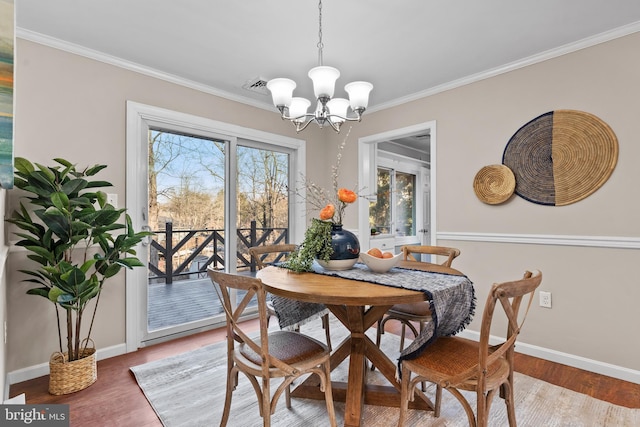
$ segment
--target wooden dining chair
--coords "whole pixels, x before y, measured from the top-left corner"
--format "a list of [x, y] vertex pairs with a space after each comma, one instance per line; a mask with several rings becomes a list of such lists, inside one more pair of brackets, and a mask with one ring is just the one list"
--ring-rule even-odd
[[[388, 320], [398, 320], [401, 324], [400, 352], [403, 350], [406, 333], [406, 328], [410, 329], [416, 338], [425, 326], [432, 318], [428, 301], [403, 304], [397, 304], [391, 307], [384, 316], [377, 324], [376, 345], [380, 348], [381, 336], [384, 332], [384, 326]], [[437, 246], [413, 245], [402, 246], [403, 260], [410, 261], [421, 261], [413, 255], [424, 254], [442, 256], [446, 257], [445, 261], [440, 265], [450, 267], [454, 259], [460, 255], [460, 250], [456, 248]], [[417, 329], [412, 322], [417, 322], [419, 325], [419, 329]]]
[[[487, 427], [489, 410], [496, 390], [506, 403], [509, 426], [516, 427], [514, 404], [513, 373], [514, 346], [528, 313], [536, 288], [541, 284], [542, 274], [539, 270], [534, 274], [527, 271], [522, 279], [514, 281], [493, 284], [487, 298], [482, 318], [479, 342], [457, 337], [440, 337], [415, 359], [401, 361], [401, 402], [398, 426], [403, 427], [408, 408], [408, 402], [413, 399], [413, 391], [419, 382], [428, 381], [436, 384], [434, 416], [439, 418], [443, 387], [448, 390], [462, 405], [467, 415], [470, 426]], [[501, 344], [490, 346], [491, 328], [496, 306], [502, 307], [507, 321], [506, 339]], [[460, 390], [475, 391], [477, 398], [477, 415], [472, 407]], [[519, 316], [522, 299], [529, 295], [524, 314]]]
[[[262, 269], [266, 266], [275, 264], [279, 262], [284, 262], [289, 254], [297, 249], [296, 244], [275, 244], [271, 245], [253, 246], [248, 249], [258, 269]], [[332, 349], [329, 321], [329, 313], [322, 315], [322, 326], [325, 331], [326, 343], [330, 350]], [[270, 301], [267, 301], [267, 323], [269, 323], [270, 318], [277, 315], [273, 306]]]
[[[221, 301], [226, 316], [227, 342], [227, 379], [225, 403], [220, 426], [224, 427], [228, 423], [233, 392], [238, 384], [238, 372], [244, 373], [251, 383], [256, 393], [260, 413], [265, 427], [271, 426], [271, 417], [274, 413], [279, 397], [285, 392], [287, 409], [291, 407], [290, 394], [290, 385], [296, 379], [307, 374], [317, 374], [320, 380], [320, 389], [324, 392], [330, 425], [336, 426], [330, 375], [330, 351], [324, 343], [294, 331], [277, 331], [268, 333], [266, 306], [266, 292], [260, 280], [252, 277], [229, 274], [208, 269], [208, 274]], [[239, 318], [254, 297], [257, 297], [259, 317], [259, 336], [253, 340], [243, 328]], [[230, 289], [238, 289], [240, 295], [245, 294], [236, 305], [231, 301]], [[274, 377], [283, 379], [271, 396], [271, 381]]]

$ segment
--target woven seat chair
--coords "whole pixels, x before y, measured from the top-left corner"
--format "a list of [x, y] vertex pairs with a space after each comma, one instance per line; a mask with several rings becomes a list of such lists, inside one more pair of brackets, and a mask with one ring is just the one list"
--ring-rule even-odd
[[[513, 373], [514, 348], [517, 337], [521, 330], [532, 302], [535, 290], [541, 284], [542, 274], [538, 271], [534, 274], [527, 271], [522, 279], [514, 281], [493, 284], [487, 298], [482, 318], [479, 341], [472, 341], [457, 337], [440, 337], [414, 360], [403, 360], [401, 364], [401, 405], [398, 426], [404, 426], [409, 401], [413, 399], [413, 392], [418, 382], [428, 381], [436, 384], [434, 416], [439, 418], [443, 387], [459, 400], [467, 415], [470, 426], [487, 426], [489, 412], [492, 400], [497, 390], [506, 403], [509, 425], [515, 427], [516, 423], [514, 406]], [[501, 306], [506, 316], [507, 325], [506, 338], [503, 343], [493, 346], [489, 345], [493, 317], [496, 306]], [[477, 398], [477, 414], [474, 414], [472, 407], [459, 390], [475, 391]], [[522, 299], [529, 294], [525, 313], [519, 317]]]
[[[255, 262], [258, 269], [262, 269], [266, 266], [285, 261], [288, 254], [296, 250], [297, 246], [294, 244], [276, 244], [272, 245], [253, 246], [248, 249]], [[326, 343], [330, 350], [332, 349], [329, 322], [329, 314], [322, 315], [322, 326], [325, 331]], [[269, 323], [270, 318], [277, 315], [270, 301], [267, 301], [267, 323]]]
[[[380, 348], [381, 336], [384, 332], [384, 326], [387, 321], [392, 320], [398, 320], [401, 324], [400, 352], [403, 350], [407, 326], [412, 332], [415, 338], [424, 327], [425, 323], [431, 321], [431, 313], [428, 301], [420, 302], [404, 304], [397, 304], [391, 307], [384, 316], [377, 324], [376, 345]], [[439, 246], [407, 245], [402, 247], [403, 256], [403, 260], [414, 261], [418, 261], [413, 254], [424, 254], [444, 256], [448, 258], [441, 265], [451, 267], [452, 261], [461, 254], [459, 249]], [[419, 325], [419, 330], [411, 323], [416, 321]]]
[[[227, 379], [225, 403], [220, 426], [226, 426], [230, 415], [232, 395], [238, 383], [238, 372], [244, 373], [251, 383], [256, 393], [260, 413], [265, 427], [271, 426], [271, 417], [274, 413], [280, 396], [285, 393], [287, 409], [291, 407], [290, 394], [290, 385], [296, 379], [307, 374], [317, 374], [320, 380], [320, 389], [324, 391], [330, 426], [336, 426], [330, 376], [330, 352], [326, 345], [312, 338], [294, 331], [276, 331], [268, 334], [266, 306], [266, 293], [260, 280], [255, 278], [224, 273], [209, 269], [208, 273], [221, 300], [227, 321]], [[259, 317], [259, 337], [252, 340], [239, 323], [240, 317], [254, 296], [257, 298]], [[237, 306], [231, 302], [230, 289], [246, 292]], [[271, 381], [275, 378], [283, 378], [272, 395], [271, 394]]]

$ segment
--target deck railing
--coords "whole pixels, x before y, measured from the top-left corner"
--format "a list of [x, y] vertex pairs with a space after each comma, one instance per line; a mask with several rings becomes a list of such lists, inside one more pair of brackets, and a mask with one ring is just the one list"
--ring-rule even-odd
[[[180, 280], [205, 277], [207, 268], [211, 266], [217, 269], [224, 269], [226, 264], [225, 255], [225, 237], [223, 229], [174, 230], [172, 222], [167, 222], [165, 230], [156, 230], [150, 245], [149, 270], [149, 282], [171, 284], [175, 280]], [[256, 221], [252, 221], [249, 228], [237, 228], [236, 269], [255, 271], [256, 265], [248, 251], [248, 247], [269, 244], [287, 243], [289, 238], [288, 228], [257, 228]]]

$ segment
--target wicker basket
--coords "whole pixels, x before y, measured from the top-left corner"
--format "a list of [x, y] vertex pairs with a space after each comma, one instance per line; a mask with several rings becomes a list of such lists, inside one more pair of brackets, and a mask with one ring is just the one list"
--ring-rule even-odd
[[68, 362], [68, 353], [64, 353], [56, 352], [52, 354], [49, 364], [50, 368], [49, 393], [55, 395], [60, 395], [67, 394], [82, 390], [86, 388], [95, 382], [97, 378], [97, 364], [96, 362], [95, 347], [92, 340], [91, 342], [92, 348], [83, 349], [84, 345], [81, 346], [80, 355], [80, 359]]
[[511, 169], [504, 165], [488, 165], [479, 170], [474, 179], [473, 186], [476, 195], [482, 202], [493, 205], [502, 203], [509, 199], [512, 195], [516, 186], [515, 176]]

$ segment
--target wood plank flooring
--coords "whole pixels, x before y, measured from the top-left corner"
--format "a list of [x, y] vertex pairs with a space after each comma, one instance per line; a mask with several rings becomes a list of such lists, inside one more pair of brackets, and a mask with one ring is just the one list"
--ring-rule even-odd
[[[225, 329], [216, 329], [144, 348], [132, 353], [103, 360], [98, 362], [98, 381], [84, 391], [62, 396], [53, 396], [48, 393], [48, 376], [46, 376], [12, 385], [10, 389], [10, 397], [26, 392], [27, 403], [37, 404], [56, 403], [69, 404], [72, 427], [97, 426], [138, 427], [147, 426], [160, 427], [161, 423], [141, 391], [129, 369], [130, 367], [202, 347], [225, 339]], [[525, 355], [519, 354], [516, 357], [516, 370], [527, 375], [619, 405], [634, 408], [640, 408], [640, 385], [592, 373]], [[388, 332], [399, 333], [389, 322]], [[257, 330], [257, 321], [253, 320], [251, 325]]]

